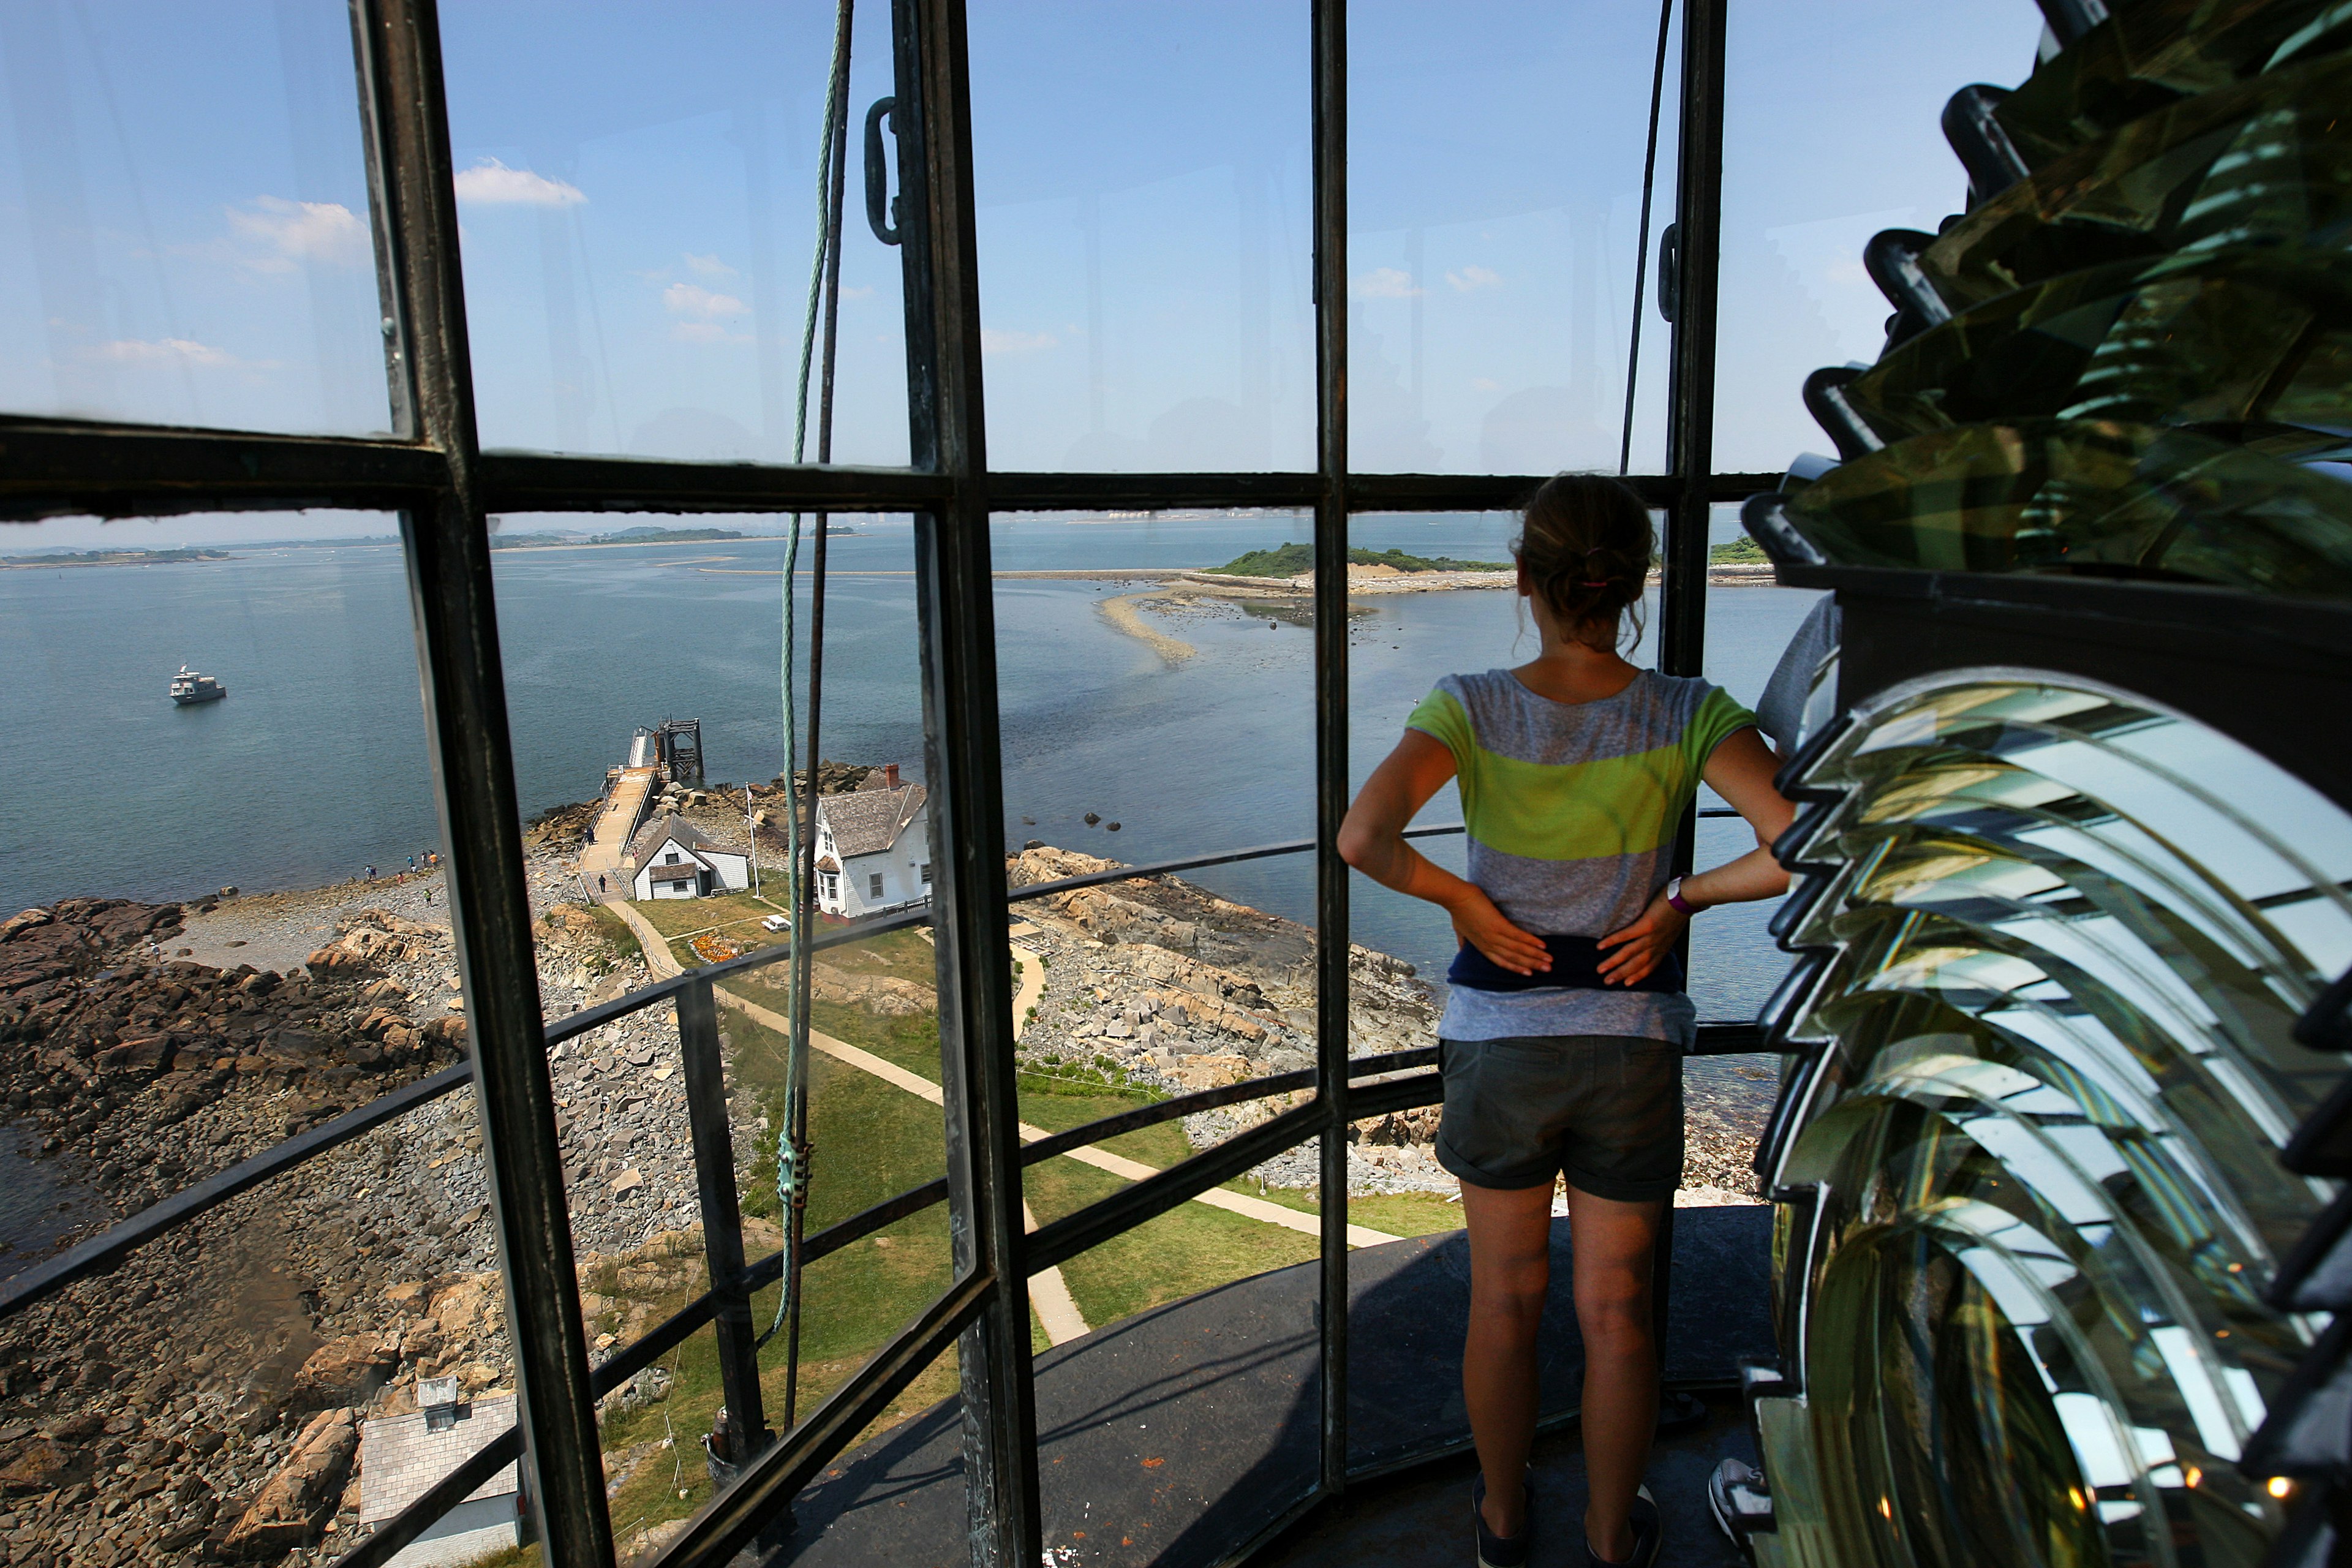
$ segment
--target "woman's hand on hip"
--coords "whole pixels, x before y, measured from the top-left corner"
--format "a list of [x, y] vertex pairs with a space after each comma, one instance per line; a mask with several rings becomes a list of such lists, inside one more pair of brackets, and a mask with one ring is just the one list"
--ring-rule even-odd
[[1645, 979], [1675, 947], [1688, 923], [1688, 919], [1674, 908], [1662, 891], [1654, 898], [1640, 917], [1622, 929], [1599, 938], [1597, 946], [1609, 951], [1596, 967], [1603, 984], [1631, 986]]
[[1526, 975], [1549, 972], [1552, 965], [1549, 951], [1540, 940], [1514, 924], [1483, 890], [1465, 882], [1465, 895], [1451, 908], [1454, 928], [1460, 941], [1475, 948], [1497, 966], [1515, 973]]

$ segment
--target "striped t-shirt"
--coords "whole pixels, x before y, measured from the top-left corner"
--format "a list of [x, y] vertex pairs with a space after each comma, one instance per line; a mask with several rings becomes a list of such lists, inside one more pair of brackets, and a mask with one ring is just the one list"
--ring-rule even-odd
[[[1603, 700], [1567, 705], [1533, 693], [1507, 669], [1445, 677], [1406, 721], [1447, 746], [1454, 758], [1468, 839], [1468, 876], [1517, 926], [1534, 934], [1601, 937], [1633, 922], [1668, 879], [1675, 836], [1714, 747], [1755, 718], [1721, 689], [1702, 679], [1641, 671], [1622, 691]], [[1446, 1040], [1481, 1040], [1519, 1036], [1597, 1035], [1657, 1038], [1689, 1047], [1695, 1035], [1695, 1014], [1687, 996], [1677, 993], [1540, 987], [1517, 992], [1492, 992], [1452, 987], [1439, 1030]]]

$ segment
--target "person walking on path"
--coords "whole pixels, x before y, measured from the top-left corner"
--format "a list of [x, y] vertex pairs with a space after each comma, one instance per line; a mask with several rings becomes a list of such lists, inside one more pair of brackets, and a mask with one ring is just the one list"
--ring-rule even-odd
[[[1552, 1191], [1565, 1177], [1585, 1373], [1580, 1411], [1589, 1491], [1582, 1529], [1588, 1563], [1654, 1564], [1660, 1547], [1660, 1515], [1643, 1481], [1656, 1421], [1660, 1365], [1651, 1321], [1651, 1262], [1661, 1214], [1679, 1183], [1684, 1155], [1682, 1057], [1695, 1039], [1695, 1011], [1684, 990], [1679, 945], [1692, 916], [1713, 905], [1776, 896], [1788, 880], [1768, 848], [1793, 816], [1772, 785], [1775, 761], [1748, 712], [1708, 682], [1638, 668], [1618, 653], [1629, 628], [1634, 639], [1655, 536], [1642, 500], [1611, 479], [1561, 475], [1529, 501], [1513, 555], [1542, 647], [1526, 666], [1445, 677], [1411, 715], [1400, 743], [1366, 782], [1338, 837], [1341, 857], [1378, 882], [1447, 910], [1460, 942], [1439, 1032], [1444, 1099], [1436, 1156], [1459, 1179], [1472, 1263], [1464, 1394], [1481, 1467], [1473, 1499], [1480, 1564], [1507, 1568], [1528, 1561], [1538, 1386], [1536, 1342], [1549, 1281]], [[1742, 814], [1759, 847], [1701, 875], [1669, 877], [1679, 827], [1702, 780]], [[1466, 880], [1423, 858], [1402, 836], [1412, 817], [1450, 779], [1457, 781], [1469, 842]]]
[[600, 873], [598, 882], [598, 889], [600, 897], [604, 895], [607, 891], [606, 875]]

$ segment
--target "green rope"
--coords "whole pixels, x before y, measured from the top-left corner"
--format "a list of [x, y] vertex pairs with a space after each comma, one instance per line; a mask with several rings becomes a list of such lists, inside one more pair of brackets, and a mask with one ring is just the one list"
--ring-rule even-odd
[[[799, 1152], [794, 1143], [795, 1108], [805, 1094], [808, 1066], [808, 998], [803, 978], [803, 872], [802, 795], [794, 763], [798, 730], [794, 694], [795, 586], [803, 515], [793, 513], [782, 584], [782, 710], [786, 757], [784, 798], [788, 858], [787, 904], [790, 910], [791, 1032], [786, 1062], [783, 1116], [777, 1131], [777, 1191], [788, 1250], [795, 1245], [797, 1228], [790, 1223], [793, 1206], [803, 1197]], [[828, 78], [817, 178], [816, 237], [803, 323], [796, 402], [793, 462], [805, 461], [809, 395], [832, 225], [831, 177], [840, 121], [851, 0], [839, 0], [834, 54]], [[786, 1289], [780, 1289], [775, 1320], [761, 1339], [762, 1344], [783, 1326], [791, 1296], [789, 1282], [800, 1260], [789, 1255], [785, 1260]], [[813, 798], [821, 787], [813, 773], [808, 784]]]

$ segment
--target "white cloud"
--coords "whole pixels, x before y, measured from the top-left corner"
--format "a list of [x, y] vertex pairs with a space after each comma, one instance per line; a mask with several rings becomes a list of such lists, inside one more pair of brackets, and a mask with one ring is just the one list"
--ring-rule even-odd
[[700, 256], [687, 252], [683, 258], [689, 269], [701, 277], [728, 278], [737, 276], [739, 270], [722, 261], [715, 255]]
[[457, 200], [482, 205], [508, 205], [559, 207], [583, 204], [588, 199], [577, 186], [529, 171], [510, 168], [495, 157], [485, 157], [469, 168], [457, 172], [453, 179]]
[[180, 363], [214, 368], [266, 368], [248, 364], [223, 350], [186, 339], [162, 339], [158, 340], [120, 340], [99, 345], [89, 352], [97, 358], [125, 364], [166, 364]]
[[980, 332], [983, 354], [1015, 354], [1043, 352], [1056, 347], [1059, 340], [1051, 332], [1028, 332], [984, 328]]
[[268, 195], [256, 197], [248, 207], [225, 209], [234, 237], [254, 248], [238, 258], [238, 264], [257, 272], [289, 273], [304, 263], [318, 262], [353, 265], [367, 261], [373, 251], [364, 222], [342, 204], [291, 201]]
[[747, 313], [749, 308], [737, 297], [713, 291], [690, 283], [670, 283], [662, 292], [662, 300], [666, 309], [676, 314], [700, 318], [706, 321]]
[[1358, 297], [1368, 299], [1406, 299], [1422, 293], [1410, 274], [1396, 268], [1380, 268], [1353, 279], [1353, 290]]
[[1473, 264], [1457, 270], [1450, 270], [1445, 273], [1446, 281], [1456, 291], [1465, 293], [1485, 289], [1499, 288], [1504, 280], [1500, 275], [1486, 268]]

